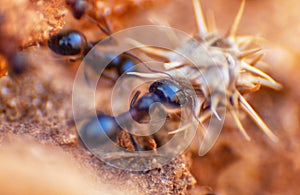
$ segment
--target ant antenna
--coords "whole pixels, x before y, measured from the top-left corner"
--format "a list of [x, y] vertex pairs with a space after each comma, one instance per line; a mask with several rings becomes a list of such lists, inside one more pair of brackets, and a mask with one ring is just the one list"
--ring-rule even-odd
[[151, 72], [159, 73], [167, 75], [169, 77], [174, 80], [174, 78], [168, 73], [162, 71], [156, 70], [155, 70], [151, 68], [146, 64], [139, 58], [132, 54], [128, 52], [126, 52], [122, 53], [130, 57], [131, 57], [136, 60], [140, 63], [144, 65], [142, 66], [146, 66], [144, 67]]
[[111, 25], [109, 24], [104, 16], [102, 17], [104, 22], [105, 22], [105, 25], [104, 25], [100, 23], [94, 18], [90, 16], [87, 15], [86, 17], [92, 22], [96, 24], [100, 29], [102, 32], [108, 36], [110, 36], [112, 33]]

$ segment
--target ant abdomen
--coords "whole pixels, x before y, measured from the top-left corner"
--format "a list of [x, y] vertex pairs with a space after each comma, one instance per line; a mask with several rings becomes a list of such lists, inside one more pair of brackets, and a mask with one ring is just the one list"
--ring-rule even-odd
[[[99, 41], [93, 42], [88, 42], [84, 34], [78, 31], [74, 30], [69, 30], [63, 31], [57, 34], [50, 37], [48, 41], [48, 47], [54, 52], [61, 55], [68, 56], [79, 56], [75, 60], [79, 59], [83, 59], [87, 54]], [[126, 72], [134, 69], [136, 62], [133, 58], [128, 55], [124, 54], [117, 56], [113, 54], [102, 53], [101, 51], [96, 51], [99, 58], [99, 62], [101, 62], [101, 58], [107, 59], [112, 61], [105, 68], [112, 69], [116, 69], [119, 76]], [[96, 69], [99, 67], [93, 67]]]
[[118, 134], [121, 130], [120, 126], [117, 123], [114, 117], [101, 113], [95, 118], [91, 120], [82, 127], [79, 132], [81, 139], [88, 143], [89, 147], [96, 148], [103, 144], [108, 140], [116, 140]]
[[87, 6], [87, 2], [84, 0], [66, 0], [66, 4], [69, 6], [70, 6], [72, 13], [74, 17], [74, 18], [79, 19], [85, 14]]
[[63, 31], [58, 33], [58, 34], [51, 36], [48, 41], [48, 47], [54, 52], [61, 55], [79, 55], [83, 54], [88, 47], [88, 44], [85, 35], [78, 31], [74, 30], [66, 30], [68, 31]]

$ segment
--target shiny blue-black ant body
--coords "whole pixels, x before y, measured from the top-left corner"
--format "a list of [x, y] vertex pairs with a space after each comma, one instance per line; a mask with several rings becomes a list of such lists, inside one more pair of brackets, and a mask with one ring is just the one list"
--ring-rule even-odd
[[[155, 105], [161, 105], [166, 108], [171, 109], [179, 109], [183, 106], [187, 104], [188, 99], [181, 85], [180, 85], [175, 81], [168, 79], [162, 79], [154, 82], [149, 86], [149, 91], [140, 97], [139, 98], [140, 92], [138, 91], [132, 98], [129, 110], [126, 112], [114, 117], [103, 113], [98, 114], [97, 118], [92, 119], [84, 125], [82, 127], [79, 132], [81, 139], [91, 147], [97, 147], [104, 143], [108, 136], [111, 140], [116, 141], [119, 133], [123, 130], [120, 126], [127, 126], [130, 117], [134, 120], [139, 123], [145, 123], [149, 122], [150, 118], [150, 107], [156, 103], [161, 103]], [[132, 135], [130, 134], [135, 150], [138, 150], [138, 146], [136, 144]], [[125, 124], [119, 124], [120, 121]]]

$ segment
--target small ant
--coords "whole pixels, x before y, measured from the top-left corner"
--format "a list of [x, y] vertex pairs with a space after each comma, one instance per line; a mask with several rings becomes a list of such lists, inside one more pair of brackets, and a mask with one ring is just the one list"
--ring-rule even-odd
[[[128, 118], [133, 118], [136, 122], [141, 123], [145, 123], [149, 122], [150, 114], [149, 115], [150, 107], [155, 103], [160, 103], [167, 109], [178, 109], [186, 105], [188, 101], [188, 98], [183, 89], [181, 85], [174, 81], [169, 79], [162, 79], [153, 82], [149, 87], [149, 91], [138, 99], [139, 94], [140, 96], [140, 91], [136, 92], [131, 101], [129, 110], [115, 117], [111, 116], [101, 113], [95, 118], [86, 123], [79, 131], [80, 137], [88, 146], [92, 148], [96, 148], [102, 144], [104, 144], [107, 139], [106, 135], [112, 140], [116, 141], [118, 135], [122, 130], [121, 126], [126, 125], [124, 126], [131, 125], [126, 123], [132, 122]], [[135, 150], [138, 151], [139, 149], [135, 141], [135, 139], [130, 133], [131, 140], [133, 143]], [[125, 124], [118, 124], [116, 120]], [[102, 127], [99, 129], [99, 125]]]
[[87, 4], [86, 0], [66, 0], [66, 5], [70, 7], [74, 18], [79, 19], [85, 14], [87, 6]]
[[29, 64], [26, 54], [23, 53], [18, 51], [18, 45], [20, 40], [19, 39], [10, 37], [3, 28], [1, 28], [3, 24], [4, 24], [6, 19], [5, 16], [0, 13], [0, 52], [1, 58], [3, 55], [3, 59], [5, 64], [5, 68], [3, 70], [3, 74], [0, 68], [0, 78], [2, 74], [3, 75], [7, 75], [7, 72], [10, 77], [16, 76], [19, 76], [25, 72], [28, 68]]
[[48, 47], [54, 52], [61, 55], [67, 55], [65, 56], [74, 55], [84, 55], [88, 53], [92, 48], [94, 45], [94, 43], [88, 43], [86, 38], [85, 35], [80, 32], [76, 30], [66, 30], [68, 31], [63, 31], [58, 33], [58, 34], [51, 36], [48, 40]]
[[166, 108], [171, 109], [175, 109], [180, 108], [188, 102], [188, 99], [182, 87], [177, 82], [167, 79], [162, 79], [152, 83], [149, 88], [149, 92], [145, 94], [140, 98], [138, 99], [140, 92], [136, 92], [131, 102], [129, 111], [131, 115], [135, 121], [141, 123], [145, 118], [149, 118], [149, 110], [151, 105], [156, 102], [162, 103]]
[[9, 62], [8, 75], [12, 76], [13, 75], [18, 76], [23, 74], [28, 69], [29, 65], [28, 59], [26, 55], [27, 54], [25, 54], [21, 52], [15, 52], [8, 60]]
[[8, 56], [4, 56], [3, 53], [0, 53], [1, 57], [0, 71], [0, 77], [3, 76], [7, 75], [11, 77], [20, 76], [24, 74], [28, 69], [29, 68], [29, 64], [28, 60], [27, 55], [21, 52], [13, 52]]
[[[57, 34], [50, 36], [47, 42], [47, 45], [50, 50], [57, 54], [65, 56], [77, 56], [74, 58], [69, 59], [70, 62], [74, 62], [78, 60], [82, 60], [96, 44], [102, 40], [88, 42], [86, 36], [81, 32], [77, 30], [70, 29], [59, 32]], [[141, 60], [128, 52], [125, 52], [118, 56], [111, 54], [101, 53], [99, 50], [98, 56], [106, 61], [111, 61], [105, 69], [113, 69], [117, 70], [118, 77], [122, 75], [122, 74], [135, 68], [137, 62], [141, 62]], [[105, 17], [101, 15], [97, 20], [93, 17], [85, 13], [88, 5], [88, 2], [85, 0], [66, 0], [66, 5], [70, 6], [74, 17], [79, 20], [84, 14], [86, 18], [96, 24], [99, 28], [105, 35], [110, 36], [113, 32], [112, 28], [110, 24]], [[117, 79], [111, 75], [104, 72], [103, 77], [113, 81]], [[37, 45], [36, 43], [31, 43], [20, 48], [22, 49]], [[97, 73], [97, 67], [90, 66], [96, 71]], [[45, 45], [45, 43], [37, 43], [40, 45]], [[88, 77], [87, 73], [85, 71], [85, 76]]]

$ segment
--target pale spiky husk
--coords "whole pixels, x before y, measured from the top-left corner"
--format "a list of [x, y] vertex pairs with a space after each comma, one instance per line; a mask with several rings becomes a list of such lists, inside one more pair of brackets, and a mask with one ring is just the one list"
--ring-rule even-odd
[[[203, 96], [195, 98], [203, 104], [209, 104], [205, 108], [202, 104], [202, 109], [196, 108], [192, 108], [199, 122], [204, 122], [208, 117], [203, 118], [204, 113], [220, 118], [217, 111], [221, 107], [226, 107], [232, 116], [238, 128], [247, 140], [251, 139], [241, 124], [238, 113], [239, 108], [242, 108], [258, 126], [272, 141], [276, 142], [278, 139], [244, 98], [241, 94], [258, 90], [261, 85], [278, 90], [282, 86], [261, 70], [254, 65], [261, 60], [263, 55], [260, 53], [261, 48], [252, 48], [248, 49], [257, 38], [249, 36], [236, 36], [236, 32], [241, 19], [245, 5], [245, 0], [242, 0], [240, 8], [231, 27], [224, 37], [215, 33], [216, 29], [213, 15], [209, 18], [212, 28], [209, 32], [199, 0], [193, 0], [193, 2], [197, 23], [198, 33], [194, 36], [195, 40], [190, 40], [178, 47], [175, 52], [169, 51], [163, 49], [148, 47], [134, 40], [130, 40], [131, 44], [139, 48], [143, 51], [148, 54], [167, 59], [167, 62], [164, 64], [165, 72], [177, 80], [181, 80], [180, 77], [188, 78], [192, 85], [201, 89]], [[164, 75], [159, 73], [134, 73], [136, 76], [158, 78]], [[203, 141], [212, 145], [217, 138], [205, 138], [205, 134], [203, 139], [212, 139]], [[189, 59], [176, 55], [177, 52], [189, 57]], [[177, 133], [180, 130], [176, 130], [171, 133]], [[180, 131], [185, 130], [181, 127]], [[205, 150], [202, 154], [207, 153]], [[218, 132], [214, 135], [218, 136]]]

